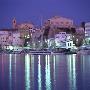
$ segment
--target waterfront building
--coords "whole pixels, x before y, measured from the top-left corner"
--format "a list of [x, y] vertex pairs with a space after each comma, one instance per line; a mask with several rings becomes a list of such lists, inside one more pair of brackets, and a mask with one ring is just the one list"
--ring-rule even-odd
[[88, 23], [85, 23], [85, 37], [90, 37], [90, 22], [86, 22]]
[[68, 49], [73, 48], [74, 44], [73, 45], [72, 35], [70, 34], [66, 34], [66, 32], [60, 32], [60, 33], [55, 35], [55, 40], [56, 48], [64, 48]]
[[8, 39], [9, 35], [8, 31], [6, 30], [0, 30], [0, 45], [1, 47], [9, 45]]
[[42, 36], [42, 31], [40, 29], [36, 28], [34, 33], [33, 31], [31, 37], [32, 44], [32, 48], [35, 49], [40, 49], [41, 47], [42, 41], [43, 43]]
[[[72, 42], [71, 38], [73, 35], [74, 33], [75, 35], [75, 28], [73, 24], [73, 20], [67, 18], [55, 16], [55, 17], [52, 18], [47, 20], [42, 28], [40, 29], [35, 28], [35, 26], [31, 23], [26, 23], [28, 22], [24, 23], [18, 24], [15, 18], [12, 21], [13, 29], [6, 29], [6, 32], [5, 30], [1, 32], [3, 32], [3, 36], [2, 33], [0, 39], [2, 39], [1, 41], [0, 42], [1, 45], [4, 46], [14, 46], [18, 47], [16, 46], [23, 47], [29, 47], [35, 49], [40, 49], [44, 47], [51, 47], [55, 48], [59, 47], [61, 48], [64, 44], [66, 47], [67, 48], [71, 48], [73, 45], [73, 40]], [[3, 39], [1, 38], [5, 38]]]
[[85, 42], [83, 43], [88, 44], [90, 45], [90, 22], [86, 22], [88, 23], [85, 23]]
[[[72, 48], [73, 46], [73, 40], [71, 40], [72, 37], [75, 33], [76, 32], [75, 27], [73, 21], [73, 20], [67, 18], [56, 16], [55, 17], [51, 17], [53, 18], [47, 20], [44, 24], [44, 31], [43, 38], [44, 36], [44, 41], [47, 42], [49, 48], [61, 48], [63, 45], [64, 49], [65, 47], [68, 48]], [[68, 39], [70, 36], [70, 40]]]
[[19, 29], [18, 30], [20, 33], [20, 38], [23, 39], [25, 48], [26, 46], [30, 46], [31, 48], [32, 44], [31, 46], [32, 42], [32, 40], [33, 36], [32, 38], [34, 31], [35, 33], [36, 29], [34, 25], [30, 22], [31, 23], [27, 22], [21, 23], [17, 23], [16, 19], [14, 18], [12, 21], [12, 25], [14, 26], [11, 26], [15, 29]]
[[52, 17], [52, 18], [45, 21], [44, 26], [44, 36], [46, 39], [48, 38], [52, 38], [56, 35], [54, 34], [58, 34], [60, 32], [65, 32], [69, 34], [74, 34], [75, 32], [75, 27], [73, 23], [73, 20], [67, 18], [56, 16], [54, 17]]
[[24, 41], [21, 37], [20, 35], [20, 31], [18, 30], [14, 31], [12, 33], [13, 42], [12, 40], [12, 45], [15, 46], [23, 46], [24, 45]]
[[24, 42], [22, 38], [20, 38], [20, 31], [19, 33], [18, 29], [4, 29], [0, 30], [0, 43], [1, 47], [5, 49], [9, 49], [9, 47], [14, 46], [21, 46], [25, 43]]

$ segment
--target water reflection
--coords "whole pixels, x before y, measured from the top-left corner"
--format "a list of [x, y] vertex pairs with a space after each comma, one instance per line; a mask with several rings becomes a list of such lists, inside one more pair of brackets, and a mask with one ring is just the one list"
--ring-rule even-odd
[[46, 60], [46, 64], [45, 68], [46, 76], [45, 75], [46, 81], [45, 80], [46, 83], [46, 90], [51, 90], [51, 81], [50, 68], [50, 56], [48, 55], [46, 55], [45, 60]]
[[54, 90], [55, 90], [56, 84], [56, 75], [55, 70], [56, 72], [55, 68], [56, 70], [55, 66], [56, 68], [56, 57], [57, 56], [53, 55], [53, 68], [54, 66], [53, 74], [54, 80], [53, 78], [54, 82]]
[[77, 90], [76, 85], [76, 58], [75, 60], [76, 56], [77, 55], [69, 55], [68, 57], [67, 55], [68, 64], [68, 68], [69, 80], [70, 90]]
[[31, 55], [27, 54], [23, 55], [11, 54], [5, 54], [1, 55], [0, 56], [1, 60], [0, 61], [0, 90], [90, 90], [90, 56], [86, 55], [85, 56], [75, 55]]
[[40, 55], [38, 55], [38, 90], [42, 90], [41, 83], [42, 85], [41, 76], [41, 64], [40, 59]]
[[10, 83], [9, 89], [12, 90], [12, 63], [11, 65], [12, 59], [12, 54], [10, 54], [9, 57], [9, 82], [10, 80], [9, 85]]
[[30, 57], [27, 53], [25, 56], [25, 87], [26, 85], [25, 90], [30, 90]]

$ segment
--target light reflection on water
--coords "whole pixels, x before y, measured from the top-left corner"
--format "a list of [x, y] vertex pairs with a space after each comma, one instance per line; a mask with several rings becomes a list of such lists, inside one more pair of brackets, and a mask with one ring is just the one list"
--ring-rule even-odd
[[9, 63], [9, 83], [10, 85], [9, 89], [12, 90], [12, 63], [11, 65], [12, 59], [12, 55], [10, 53], [9, 60], [10, 60]]
[[6, 55], [2, 54], [0, 56], [1, 60], [0, 61], [0, 90], [90, 90], [90, 56], [88, 55], [84, 56], [80, 55], [31, 55], [27, 54], [23, 55], [5, 54]]
[[38, 90], [42, 90], [41, 83], [42, 83], [41, 76], [41, 64], [40, 60], [41, 62], [40, 55], [38, 55]]
[[76, 85], [76, 58], [75, 60], [76, 56], [77, 55], [69, 55], [68, 57], [67, 55], [68, 64], [67, 62], [68, 66], [68, 72], [69, 80], [70, 90], [77, 90]]
[[26, 85], [25, 90], [30, 90], [30, 57], [27, 53], [25, 56], [25, 87]]
[[47, 55], [45, 57], [46, 62], [45, 69], [45, 76], [46, 82], [45, 80], [46, 90], [51, 90], [51, 81], [50, 68], [50, 57], [51, 56]]

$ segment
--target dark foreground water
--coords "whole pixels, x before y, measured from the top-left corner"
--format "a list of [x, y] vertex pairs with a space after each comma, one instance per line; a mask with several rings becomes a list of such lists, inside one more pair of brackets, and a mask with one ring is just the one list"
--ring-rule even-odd
[[0, 55], [0, 90], [90, 90], [90, 56], [88, 55], [82, 56], [84, 55], [27, 55], [29, 54], [24, 55], [8, 54], [4, 54]]

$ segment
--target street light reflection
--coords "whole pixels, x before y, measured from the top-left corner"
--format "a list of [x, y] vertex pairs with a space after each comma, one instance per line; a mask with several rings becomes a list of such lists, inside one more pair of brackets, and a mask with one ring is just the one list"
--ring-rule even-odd
[[46, 78], [46, 90], [51, 90], [51, 81], [50, 68], [50, 58], [49, 57], [51, 56], [47, 55], [46, 56], [45, 58], [46, 62], [45, 71], [46, 75], [45, 80]]
[[25, 90], [30, 90], [30, 57], [27, 53], [25, 56]]
[[38, 90], [41, 90], [41, 82], [42, 84], [41, 77], [41, 68], [40, 59], [40, 55], [38, 55]]
[[68, 69], [69, 79], [70, 89], [73, 90], [77, 90], [76, 85], [76, 58], [75, 60], [76, 56], [77, 55], [70, 55], [67, 57], [68, 61]]
[[9, 89], [12, 90], [12, 54], [10, 54], [9, 57], [9, 79], [10, 83], [8, 84], [10, 84]]

